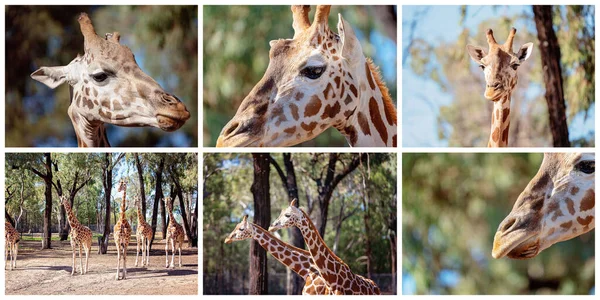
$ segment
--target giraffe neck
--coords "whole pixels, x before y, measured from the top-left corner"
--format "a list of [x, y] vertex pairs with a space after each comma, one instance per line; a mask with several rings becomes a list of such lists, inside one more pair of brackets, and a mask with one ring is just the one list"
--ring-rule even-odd
[[126, 189], [123, 190], [123, 195], [121, 204], [120, 209], [120, 220], [125, 220], [125, 216], [126, 202]]
[[308, 249], [321, 275], [328, 284], [328, 285], [332, 287], [338, 286], [337, 281], [338, 274], [347, 274], [345, 275], [353, 274], [349, 267], [329, 249], [318, 232], [318, 230], [304, 211], [302, 211], [303, 217], [300, 226], [298, 226], [303, 236]]
[[176, 219], [175, 221], [174, 215], [172, 211], [172, 209], [168, 209], [169, 221], [169, 227], [175, 226], [176, 223], [177, 225]]
[[491, 126], [491, 132], [490, 137], [488, 143], [488, 147], [508, 147], [508, 139], [510, 123], [510, 106], [511, 98], [510, 93], [503, 96], [500, 100], [493, 102], [493, 106]]
[[379, 77], [379, 73], [371, 61], [365, 59], [364, 64], [360, 64], [356, 67], [359, 87], [357, 91], [349, 90], [347, 95], [358, 96], [358, 104], [355, 111], [348, 117], [346, 123], [342, 126], [337, 128], [345, 135], [348, 142], [351, 146], [361, 147], [378, 146], [396, 146], [397, 141], [396, 116], [396, 111], [389, 95], [389, 91]]
[[85, 116], [75, 111], [73, 101], [68, 110], [68, 114], [71, 120], [77, 139], [78, 147], [111, 147], [106, 134], [105, 123], [98, 121], [92, 121]]
[[305, 280], [310, 273], [312, 259], [309, 252], [307, 251], [290, 245], [273, 236], [271, 233], [257, 225], [250, 223], [254, 230], [255, 233], [252, 238], [255, 240], [276, 259], [296, 273]]
[[138, 203], [137, 209], [138, 225], [139, 226], [145, 223], [145, 217], [141, 210], [141, 208], [139, 204]]
[[67, 213], [67, 216], [69, 224], [72, 227], [70, 228], [74, 228], [78, 225], [80, 225], [80, 224], [73, 212], [72, 207], [71, 209], [70, 205], [66, 204], [64, 207]]

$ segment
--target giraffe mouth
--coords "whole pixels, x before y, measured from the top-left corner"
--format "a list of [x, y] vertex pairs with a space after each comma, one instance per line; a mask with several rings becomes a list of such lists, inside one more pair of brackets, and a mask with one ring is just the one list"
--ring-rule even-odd
[[492, 256], [497, 259], [506, 256], [513, 259], [526, 259], [534, 257], [539, 253], [540, 247], [540, 242], [537, 234], [533, 234], [529, 233], [524, 230], [516, 230], [508, 233], [497, 232], [495, 236], [493, 245]]
[[487, 99], [495, 102], [500, 100], [504, 94], [504, 92], [503, 88], [499, 87], [494, 88], [492, 87], [488, 88], [486, 88], [484, 96]]
[[177, 115], [165, 114], [157, 114], [156, 118], [158, 122], [158, 127], [165, 131], [174, 131], [178, 129], [183, 126], [190, 116], [189, 112], [185, 111], [186, 114]]
[[217, 140], [216, 147], [250, 147], [257, 146], [256, 144], [260, 139], [256, 137], [252, 137], [248, 135], [240, 134], [241, 135], [236, 135], [228, 137], [219, 136]]

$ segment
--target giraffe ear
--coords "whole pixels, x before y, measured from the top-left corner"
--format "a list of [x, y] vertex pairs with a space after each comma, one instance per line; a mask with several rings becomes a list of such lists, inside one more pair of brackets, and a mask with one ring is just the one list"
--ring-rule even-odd
[[31, 78], [44, 84], [52, 89], [53, 89], [65, 82], [66, 78], [66, 74], [67, 74], [65, 66], [59, 66], [55, 67], [42, 67], [31, 74]]
[[467, 50], [469, 54], [469, 55], [473, 61], [479, 64], [481, 64], [481, 59], [487, 55], [487, 52], [482, 48], [477, 46], [469, 45], [471, 44], [467, 45]]
[[242, 222], [246, 222], [247, 220], [248, 215], [244, 215]]
[[297, 199], [293, 199], [291, 203], [290, 202], [290, 206], [297, 206]]
[[516, 55], [517, 55], [517, 57], [521, 63], [528, 59], [532, 52], [533, 48], [533, 43], [530, 42], [523, 45], [521, 47]]
[[342, 45], [342, 56], [351, 62], [351, 64], [354, 62], [359, 62], [362, 55], [362, 48], [359, 41], [356, 36], [352, 28], [343, 18], [341, 14], [338, 14], [339, 19], [338, 26], [338, 33], [341, 39]]

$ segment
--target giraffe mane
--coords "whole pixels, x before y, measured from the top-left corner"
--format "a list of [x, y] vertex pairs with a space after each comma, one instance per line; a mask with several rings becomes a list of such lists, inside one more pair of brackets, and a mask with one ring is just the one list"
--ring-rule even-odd
[[389, 91], [385, 83], [381, 78], [382, 76], [379, 67], [375, 65], [371, 58], [366, 58], [367, 64], [372, 75], [372, 76], [380, 90], [382, 95], [384, 106], [385, 111], [392, 112], [391, 116], [393, 120], [394, 124], [397, 124], [397, 114], [396, 109], [390, 96]]

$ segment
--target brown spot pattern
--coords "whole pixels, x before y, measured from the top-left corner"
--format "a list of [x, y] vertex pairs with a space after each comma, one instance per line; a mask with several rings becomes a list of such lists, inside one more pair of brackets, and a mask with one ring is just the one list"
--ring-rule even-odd
[[371, 121], [375, 127], [384, 143], [387, 143], [388, 134], [384, 123], [383, 123], [377, 102], [372, 96], [369, 101], [369, 109]]
[[294, 103], [290, 104], [290, 108], [292, 115], [293, 119], [297, 121], [299, 119], [298, 106], [297, 107]]
[[573, 215], [575, 214], [574, 201], [569, 198], [566, 199], [567, 207], [567, 208], [570, 214]]
[[580, 211], [586, 211], [594, 208], [595, 204], [595, 192], [592, 190], [588, 190], [585, 194], [580, 204]]
[[361, 112], [359, 111], [357, 116], [358, 118], [358, 122], [362, 132], [366, 135], [371, 135], [370, 128], [369, 123], [368, 125], [368, 120], [365, 115]]
[[314, 95], [308, 103], [305, 109], [304, 113], [304, 117], [310, 117], [315, 115], [320, 111], [321, 105], [322, 107], [321, 100], [317, 97], [319, 96]]
[[585, 218], [577, 217], [577, 222], [583, 226], [587, 226], [588, 225], [593, 221], [594, 217], [592, 216], [588, 216]]
[[371, 89], [371, 90], [375, 90], [375, 84], [371, 74], [369, 66], [367, 62], [365, 62], [365, 70], [368, 82]]
[[498, 127], [496, 127], [493, 132], [492, 136], [492, 140], [497, 143], [499, 139], [500, 132], [500, 128]]
[[340, 102], [335, 102], [335, 104], [333, 105], [327, 105], [324, 110], [323, 114], [321, 115], [321, 119], [333, 118], [334, 117], [340, 112], [341, 107], [339, 103]]

